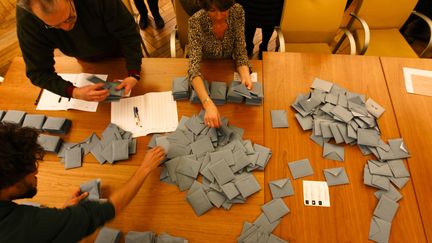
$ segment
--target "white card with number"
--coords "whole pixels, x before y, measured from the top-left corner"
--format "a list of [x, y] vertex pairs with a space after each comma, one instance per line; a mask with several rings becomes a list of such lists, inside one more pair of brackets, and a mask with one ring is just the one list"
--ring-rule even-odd
[[307, 206], [309, 206], [330, 207], [330, 202], [328, 185], [326, 181], [311, 181], [303, 180], [303, 188], [304, 204]]

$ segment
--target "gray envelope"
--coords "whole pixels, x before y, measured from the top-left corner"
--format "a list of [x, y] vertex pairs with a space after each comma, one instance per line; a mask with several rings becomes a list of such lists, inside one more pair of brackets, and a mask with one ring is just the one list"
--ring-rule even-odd
[[403, 177], [409, 177], [410, 175], [403, 161], [399, 159], [400, 160], [391, 160], [387, 161], [388, 164], [395, 178]]
[[298, 103], [304, 111], [309, 112], [316, 108], [317, 107], [321, 104], [321, 101], [313, 97], [309, 98], [306, 98], [302, 100], [301, 99]]
[[147, 146], [148, 148], [152, 148], [157, 146], [156, 142], [156, 138], [159, 137], [163, 136], [159, 134], [153, 134], [153, 135], [150, 140]]
[[391, 228], [391, 223], [374, 216], [373, 215], [371, 222], [369, 234], [369, 239], [380, 243], [385, 243], [389, 241], [389, 239]]
[[46, 117], [45, 115], [33, 114], [27, 114], [24, 119], [22, 126], [23, 127], [29, 127], [34, 128], [38, 130], [42, 130], [42, 126], [45, 121]]
[[253, 146], [255, 151], [259, 153], [258, 158], [255, 164], [262, 168], [265, 168], [272, 154], [270, 149], [261, 145], [255, 143]]
[[333, 83], [325, 80], [323, 80], [319, 78], [314, 78], [313, 82], [311, 86], [311, 88], [316, 89], [322, 90], [329, 93], [333, 86]]
[[215, 163], [221, 160], [222, 159], [230, 166], [234, 165], [235, 163], [233, 154], [231, 150], [224, 150], [226, 149], [218, 151], [209, 153], [210, 158], [210, 162]]
[[103, 157], [102, 153], [103, 149], [101, 144], [99, 142], [99, 144], [92, 148], [90, 152], [92, 153], [92, 154], [100, 164], [101, 164], [105, 163], [106, 159]]
[[197, 154], [197, 155], [201, 154], [205, 154], [207, 152], [213, 152], [214, 150], [214, 148], [210, 138], [209, 137], [205, 137], [192, 143], [190, 145], [192, 149], [193, 154]]
[[308, 159], [301, 159], [303, 160], [299, 160], [292, 162], [288, 163], [289, 168], [294, 179], [296, 179], [307, 176], [312, 175], [313, 175], [313, 170]]
[[390, 185], [389, 190], [382, 190], [382, 189], [375, 192], [374, 194], [379, 200], [383, 194], [384, 195], [388, 198], [396, 202], [400, 200], [403, 197], [401, 193], [392, 185]]
[[156, 237], [155, 243], [188, 243], [188, 241], [183, 238], [179, 237], [175, 237], [170, 235], [166, 233], [160, 233], [157, 238]]
[[69, 169], [81, 167], [82, 161], [82, 148], [78, 146], [77, 146], [70, 149], [66, 149], [65, 154], [65, 165], [64, 163], [65, 169]]
[[387, 162], [381, 162], [374, 160], [368, 160], [368, 164], [369, 168], [371, 174], [376, 175], [388, 176], [392, 176], [392, 173], [390, 168]]
[[120, 238], [121, 234], [120, 230], [110, 228], [106, 227], [102, 227], [94, 243], [116, 243], [120, 241]]
[[285, 110], [271, 110], [272, 127], [275, 128], [285, 128], [289, 127], [287, 117], [287, 111]]
[[389, 190], [390, 182], [389, 178], [385, 176], [377, 175], [372, 175], [372, 181], [371, 179], [372, 186], [373, 186], [380, 189]]
[[318, 136], [314, 135], [313, 131], [310, 137], [311, 140], [320, 146], [323, 147], [324, 143], [328, 142], [329, 140], [330, 139], [325, 139], [321, 136]]
[[169, 151], [170, 147], [170, 143], [168, 139], [167, 140], [167, 136], [159, 136], [155, 138], [156, 144], [156, 145], [161, 147], [163, 148], [165, 153], [167, 154]]
[[309, 130], [311, 130], [313, 126], [313, 120], [312, 116], [308, 116], [310, 115], [303, 117], [301, 114], [297, 113], [296, 112], [295, 117], [300, 125], [304, 131]]
[[210, 166], [209, 169], [215, 178], [219, 185], [223, 185], [228, 182], [234, 179], [235, 177], [233, 173], [227, 163], [222, 159], [216, 163], [209, 165]]
[[328, 93], [325, 98], [325, 102], [335, 105], [337, 105], [338, 101], [338, 96], [330, 93]]
[[243, 178], [239, 179], [234, 182], [242, 197], [245, 198], [257, 192], [261, 189], [261, 187], [253, 174], [249, 174]]
[[294, 195], [294, 190], [291, 181], [290, 182], [289, 178], [286, 178], [284, 179], [283, 179], [272, 181], [269, 182], [269, 186], [271, 191], [272, 197], [273, 199], [280, 198], [288, 196]]
[[272, 224], [264, 213], [261, 213], [258, 217], [254, 222], [253, 225], [257, 226], [258, 228], [257, 230], [264, 233], [269, 234], [278, 226], [281, 220], [276, 220]]
[[215, 207], [220, 208], [222, 205], [227, 199], [227, 197], [222, 193], [215, 190], [209, 189], [211, 190], [207, 191], [207, 196], [210, 201]]
[[234, 198], [240, 194], [240, 193], [234, 183], [230, 182], [221, 186], [221, 188], [229, 200], [233, 199]]
[[240, 83], [239, 84], [233, 87], [234, 94], [235, 93], [239, 95], [240, 95], [249, 99], [251, 99], [251, 95], [249, 90], [248, 90], [246, 86]]
[[348, 178], [345, 170], [344, 167], [338, 167], [334, 168], [324, 169], [324, 175], [326, 179], [328, 186], [333, 186], [338, 185], [349, 184], [349, 180]]
[[282, 217], [290, 212], [289, 208], [286, 205], [282, 199], [278, 198], [279, 199], [274, 199], [271, 201], [263, 205], [261, 208], [263, 212], [271, 223], [275, 222], [276, 221]]
[[210, 98], [214, 100], [226, 100], [226, 96], [227, 86], [225, 82], [217, 82], [213, 81], [211, 84], [210, 93]]
[[65, 118], [57, 117], [47, 117], [46, 121], [45, 122], [42, 127], [42, 130], [52, 133], [60, 133], [64, 134], [68, 132], [70, 128], [71, 124], [71, 121]]
[[334, 139], [336, 144], [338, 144], [344, 142], [344, 139], [342, 135], [339, 130], [338, 125], [340, 124], [336, 123], [330, 123], [329, 125], [332, 135], [332, 136]]
[[319, 123], [321, 130], [322, 137], [325, 139], [328, 139], [333, 138], [333, 135], [331, 131], [330, 126], [331, 123], [329, 122], [324, 121]]
[[186, 196], [186, 198], [188, 202], [192, 207], [194, 211], [197, 216], [200, 216], [209, 210], [213, 207], [206, 194], [202, 188], [199, 188], [194, 191]]
[[352, 113], [345, 108], [339, 105], [336, 105], [332, 112], [334, 115], [342, 120], [346, 123], [348, 123], [353, 117]]
[[112, 142], [112, 150], [113, 152], [112, 157], [114, 161], [125, 160], [129, 159], [129, 140], [125, 139], [126, 140], [116, 140]]
[[398, 209], [399, 205], [398, 203], [390, 199], [384, 195], [382, 195], [374, 211], [373, 215], [388, 222], [392, 222], [393, 219]]
[[365, 129], [359, 128], [357, 131], [357, 143], [361, 145], [374, 146], [374, 147], [379, 145], [380, 136], [378, 132], [374, 129]]
[[174, 79], [172, 83], [172, 89], [173, 93], [184, 92], [188, 92], [189, 90], [189, 82], [187, 78], [188, 77], [178, 77]]
[[403, 177], [397, 178], [393, 177], [389, 177], [389, 179], [394, 185], [400, 189], [402, 189], [406, 184], [409, 180], [409, 178], [407, 177]]
[[86, 199], [93, 201], [99, 201], [99, 200], [101, 197], [100, 182], [102, 181], [99, 179], [95, 179], [86, 182], [80, 185], [80, 189], [81, 193], [88, 192], [89, 194], [87, 198]]
[[3, 115], [2, 122], [7, 123], [11, 123], [21, 125], [26, 115], [26, 112], [22, 111], [14, 110], [9, 110], [9, 112], [8, 110], [4, 116]]
[[345, 147], [336, 145], [329, 143], [324, 143], [323, 150], [323, 156], [324, 158], [334, 160], [343, 162], [344, 160], [344, 148]]
[[59, 149], [62, 142], [61, 143], [61, 138], [57, 136], [53, 136], [44, 134], [39, 134], [38, 138], [38, 142], [44, 149], [47, 152], [57, 153]]
[[125, 236], [125, 243], [153, 243], [155, 239], [156, 236], [154, 232], [150, 231], [142, 232], [129, 231]]
[[286, 241], [280, 238], [273, 234], [270, 234], [269, 239], [268, 237], [267, 243], [288, 243], [288, 241]]
[[365, 104], [368, 111], [371, 114], [377, 119], [384, 113], [385, 109], [372, 99], [370, 98], [369, 97]]

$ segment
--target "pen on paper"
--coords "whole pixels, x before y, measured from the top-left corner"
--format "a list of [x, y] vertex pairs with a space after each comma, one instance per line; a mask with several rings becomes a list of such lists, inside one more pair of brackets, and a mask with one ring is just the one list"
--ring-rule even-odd
[[58, 104], [59, 103], [62, 101], [62, 97], [60, 96], [58, 100]]
[[137, 126], [142, 127], [139, 115], [138, 107], [134, 106], [133, 109], [134, 114], [135, 122]]
[[38, 105], [40, 99], [43, 91], [43, 89], [41, 89], [35, 101], [34, 105]]

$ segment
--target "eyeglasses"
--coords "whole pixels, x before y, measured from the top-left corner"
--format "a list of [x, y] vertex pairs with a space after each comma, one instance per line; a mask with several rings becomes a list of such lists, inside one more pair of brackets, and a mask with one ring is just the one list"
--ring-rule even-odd
[[76, 10], [74, 4], [73, 5], [73, 0], [69, 0], [70, 4], [70, 13], [68, 18], [64, 21], [59, 24], [51, 26], [52, 25], [46, 25], [45, 23], [45, 28], [48, 29], [56, 29], [60, 28], [63, 24], [68, 24], [74, 22], [77, 18]]

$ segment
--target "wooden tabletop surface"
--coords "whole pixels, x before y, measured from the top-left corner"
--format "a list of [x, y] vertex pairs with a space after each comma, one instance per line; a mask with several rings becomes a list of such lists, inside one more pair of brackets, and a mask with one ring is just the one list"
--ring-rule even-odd
[[[352, 92], [364, 94], [372, 98], [387, 110], [378, 121], [383, 140], [400, 137], [395, 115], [393, 111], [379, 57], [348, 56], [344, 55], [328, 55], [268, 52], [264, 54], [263, 63], [264, 89], [264, 135], [265, 145], [272, 149], [273, 156], [265, 172], [265, 186], [272, 180], [289, 177], [293, 183], [295, 195], [283, 199], [291, 210], [290, 214], [284, 217], [281, 224], [274, 233], [291, 242], [368, 242], [369, 228], [373, 212], [378, 201], [373, 194], [377, 190], [363, 184], [363, 168], [369, 157], [363, 156], [357, 146], [345, 145], [345, 162], [340, 162], [324, 159], [322, 155], [322, 148], [309, 139], [311, 131], [303, 131], [294, 117], [295, 111], [290, 107], [298, 94], [309, 92], [312, 81], [315, 77], [334, 82]], [[401, 191], [403, 198], [400, 202], [400, 207], [393, 221], [390, 238], [390, 242], [422, 242], [426, 241], [415, 193], [411, 180]], [[304, 206], [302, 180], [312, 180], [325, 181], [323, 169], [343, 166], [346, 171], [351, 184], [329, 187], [331, 208]], [[315, 174], [294, 181], [286, 163], [305, 158], [309, 158]], [[289, 128], [281, 129], [273, 129], [271, 125], [270, 110], [281, 109], [288, 110], [288, 116]], [[271, 200], [271, 194], [266, 189], [265, 196], [265, 201]]]
[[405, 83], [403, 71], [403, 67], [432, 70], [432, 59], [390, 58], [381, 58], [381, 61], [385, 77], [388, 85], [388, 89], [393, 103], [394, 112], [396, 116], [399, 129], [402, 137], [412, 156], [408, 160], [408, 165], [416, 194], [425, 232], [428, 240], [432, 242], [432, 208], [429, 204], [432, 200], [432, 185], [431, 181], [432, 169], [432, 108], [432, 97], [421, 95], [407, 93], [405, 87]]
[[[138, 194], [128, 207], [106, 226], [119, 229], [124, 233], [131, 231], [143, 231], [166, 232], [170, 234], [187, 238], [191, 242], [234, 242], [240, 233], [244, 221], [252, 222], [260, 213], [260, 207], [264, 202], [264, 189], [248, 198], [247, 203], [234, 205], [228, 212], [223, 209], [213, 209], [201, 217], [197, 217], [185, 199], [186, 192], [179, 192], [177, 187], [159, 181], [160, 168], [149, 176]], [[102, 193], [105, 198], [114, 190], [123, 184], [134, 172], [142, 161], [150, 136], [138, 138], [138, 152], [127, 161], [118, 162], [113, 165], [100, 165], [92, 155], [87, 155], [81, 168], [66, 170], [55, 155], [47, 155], [39, 167], [38, 195], [30, 201], [38, 202], [48, 206], [61, 207], [74, 189], [87, 180], [101, 178]], [[40, 113], [50, 116], [66, 117], [72, 120], [72, 129], [63, 139], [68, 142], [80, 142], [95, 132], [99, 137], [110, 121], [110, 103], [100, 103], [96, 113], [73, 110], [65, 111], [37, 111], [34, 102], [40, 89], [32, 85], [25, 75], [25, 66], [22, 58], [16, 58], [11, 65], [4, 82], [0, 86], [0, 109], [7, 110], [12, 109], [25, 111], [32, 114]], [[132, 96], [139, 95], [153, 91], [170, 91], [173, 78], [187, 75], [188, 59], [153, 58], [144, 58], [142, 66], [142, 81], [132, 90]], [[263, 106], [249, 106], [242, 104], [227, 104], [219, 107], [220, 113], [229, 119], [230, 124], [245, 129], [243, 139], [251, 139], [253, 143], [264, 144], [263, 127]], [[56, 58], [56, 72], [61, 73], [78, 73], [82, 72], [108, 74], [108, 80], [120, 79], [126, 76], [123, 60], [109, 60], [97, 63], [79, 63], [76, 59], [64, 57]], [[219, 61], [217, 62], [205, 62], [202, 66], [202, 73], [208, 81], [232, 81], [236, 65], [231, 61]], [[200, 105], [194, 105], [187, 101], [178, 101], [177, 105], [179, 118], [183, 115], [190, 116], [200, 111]], [[258, 72], [258, 80], [262, 82], [262, 61], [252, 61], [253, 70]], [[264, 185], [264, 172], [254, 172], [260, 185]], [[82, 241], [91, 242], [96, 238], [97, 232]]]

